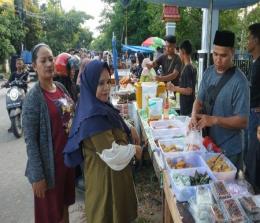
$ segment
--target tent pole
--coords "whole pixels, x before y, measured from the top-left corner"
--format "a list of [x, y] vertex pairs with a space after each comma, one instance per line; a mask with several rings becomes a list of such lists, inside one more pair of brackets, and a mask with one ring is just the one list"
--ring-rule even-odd
[[212, 30], [212, 23], [213, 7], [213, 0], [210, 0], [209, 5], [209, 9], [208, 9], [209, 11], [208, 16], [209, 14], [208, 29], [209, 29], [208, 34], [209, 32], [208, 39], [208, 45], [207, 60], [207, 67], [211, 66], [210, 65], [210, 61], [211, 47]]

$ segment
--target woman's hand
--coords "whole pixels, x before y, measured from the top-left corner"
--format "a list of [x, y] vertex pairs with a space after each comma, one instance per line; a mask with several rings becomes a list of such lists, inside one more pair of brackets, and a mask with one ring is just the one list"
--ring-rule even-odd
[[141, 144], [140, 138], [135, 127], [131, 127], [131, 131], [132, 143], [136, 145], [140, 145], [140, 142]]
[[166, 84], [167, 90], [174, 92], [176, 91], [176, 86], [170, 82], [167, 82], [167, 86]]
[[140, 145], [135, 145], [136, 152], [135, 155], [137, 160], [141, 160], [142, 156], [142, 149]]
[[40, 198], [44, 198], [45, 196], [45, 192], [47, 189], [47, 184], [45, 179], [41, 180], [32, 184], [33, 191], [36, 197]]

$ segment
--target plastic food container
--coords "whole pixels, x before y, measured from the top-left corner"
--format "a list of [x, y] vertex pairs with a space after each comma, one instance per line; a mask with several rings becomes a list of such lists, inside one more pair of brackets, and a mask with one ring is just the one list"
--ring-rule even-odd
[[[181, 153], [169, 154], [165, 154], [165, 161], [166, 167], [170, 172], [173, 171], [180, 169], [190, 168], [205, 167], [206, 167], [206, 165], [203, 159], [196, 153], [195, 153], [189, 152], [191, 153]], [[174, 166], [172, 165], [175, 164]]]
[[219, 206], [215, 204], [216, 205], [212, 205], [211, 208], [211, 215], [212, 217], [211, 222], [214, 223], [223, 223], [227, 222], [227, 217], [223, 210]]
[[166, 136], [174, 138], [175, 137], [184, 137], [186, 134], [186, 128], [180, 121], [174, 120], [161, 120], [157, 121], [152, 121], [150, 122], [150, 126], [152, 130], [152, 132], [154, 139], [163, 138]]
[[[183, 152], [185, 147], [184, 139], [182, 138], [174, 138], [176, 139], [162, 140], [158, 140], [159, 147], [161, 152], [164, 156], [166, 155], [175, 154], [177, 152]], [[173, 149], [171, 150], [170, 151], [170, 146]]]
[[244, 209], [245, 210], [249, 213], [253, 214], [254, 213], [258, 213], [260, 212], [260, 208], [259, 208], [254, 200], [254, 197], [252, 196], [244, 196], [238, 199], [239, 200], [241, 205]]
[[236, 199], [230, 198], [232, 199], [228, 199], [221, 201], [221, 204], [225, 212], [227, 217], [230, 222], [243, 223], [248, 221], [248, 219], [245, 213], [239, 203]]
[[211, 191], [217, 201], [223, 199], [227, 199], [231, 198], [231, 195], [228, 190], [224, 182], [225, 181], [217, 181], [210, 184]]
[[211, 192], [209, 187], [207, 186], [203, 186], [204, 185], [200, 186], [197, 186], [196, 191], [196, 203], [202, 205], [211, 205], [213, 204], [213, 200]]
[[150, 122], [150, 126], [153, 130], [168, 129], [179, 128], [183, 127], [183, 123], [181, 121], [177, 120], [168, 119], [170, 120], [166, 120], [152, 121]]
[[[230, 181], [234, 180], [236, 175], [237, 169], [229, 159], [222, 154], [220, 158], [223, 158], [224, 160], [231, 169], [231, 171], [223, 172], [218, 172], [212, 171], [214, 175], [215, 175], [218, 180]], [[220, 154], [218, 153], [206, 153], [202, 155], [202, 156], [206, 163], [207, 165], [207, 161], [213, 157], [216, 157]]]
[[[211, 179], [213, 181], [217, 180], [216, 179], [214, 175], [212, 173], [208, 168], [200, 167], [199, 168], [185, 169], [177, 170], [171, 173], [171, 181], [172, 189], [175, 194], [177, 200], [181, 202], [188, 201], [191, 197], [195, 196], [196, 192], [196, 188], [202, 185], [192, 186], [179, 186], [174, 182], [172, 174], [177, 174], [185, 176], [194, 176], [196, 171], [201, 174], [203, 174], [206, 172]], [[209, 184], [203, 184], [206, 185], [209, 187]]]

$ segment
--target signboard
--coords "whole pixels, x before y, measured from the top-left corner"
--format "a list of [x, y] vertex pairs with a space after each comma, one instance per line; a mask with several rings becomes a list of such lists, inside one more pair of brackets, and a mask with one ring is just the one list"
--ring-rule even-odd
[[164, 5], [163, 8], [163, 20], [167, 22], [176, 22], [180, 20], [180, 16], [179, 11], [177, 6], [169, 5]]

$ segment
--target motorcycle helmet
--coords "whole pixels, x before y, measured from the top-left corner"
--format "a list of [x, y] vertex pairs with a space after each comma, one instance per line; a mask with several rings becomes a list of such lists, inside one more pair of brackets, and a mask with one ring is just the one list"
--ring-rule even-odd
[[68, 74], [68, 62], [69, 60], [72, 56], [70, 54], [66, 53], [62, 53], [58, 55], [55, 60], [55, 73], [60, 76], [67, 76]]
[[73, 68], [77, 71], [79, 70], [80, 64], [80, 57], [76, 55], [72, 55], [68, 60], [67, 67], [69, 70]]

